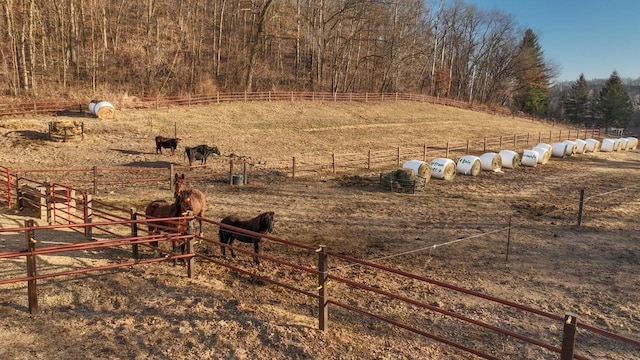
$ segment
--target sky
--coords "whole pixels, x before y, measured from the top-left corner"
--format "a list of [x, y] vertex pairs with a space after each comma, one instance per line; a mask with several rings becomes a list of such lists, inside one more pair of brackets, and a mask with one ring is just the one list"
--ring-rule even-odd
[[640, 79], [640, 0], [465, 0], [466, 3], [472, 3], [484, 10], [498, 9], [514, 16], [518, 25], [527, 28], [531, 28], [537, 36], [546, 61], [556, 64], [559, 68], [557, 81], [576, 81], [582, 72], [586, 79], [608, 79], [615, 69], [622, 79]]

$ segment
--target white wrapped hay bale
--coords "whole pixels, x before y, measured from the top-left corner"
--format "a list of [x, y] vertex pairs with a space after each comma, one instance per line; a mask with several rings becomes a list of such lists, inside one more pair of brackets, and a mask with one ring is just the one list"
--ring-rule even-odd
[[543, 165], [547, 163], [549, 160], [551, 156], [551, 151], [541, 147], [535, 147], [531, 150], [538, 153], [538, 163]]
[[564, 158], [567, 154], [567, 147], [568, 145], [563, 142], [557, 142], [552, 144], [552, 157]]
[[502, 159], [500, 155], [496, 153], [492, 152], [488, 152], [483, 154], [479, 157], [481, 162], [482, 170], [488, 171], [492, 171], [497, 172], [501, 170], [502, 164]]
[[563, 143], [567, 145], [566, 148], [566, 155], [568, 156], [572, 156], [576, 154], [577, 150], [577, 145], [574, 141], [570, 140], [564, 140]]
[[591, 152], [595, 152], [600, 151], [601, 146], [601, 142], [598, 140], [591, 138], [587, 138], [589, 139], [585, 139], [586, 145], [586, 150]]
[[538, 143], [534, 148], [539, 147], [537, 148], [542, 148], [549, 152], [549, 156], [551, 156], [552, 149], [552, 145], [547, 143], [541, 142], [542, 143]]
[[600, 147], [600, 151], [605, 152], [610, 152], [614, 151], [615, 145], [615, 143], [613, 139], [607, 138], [605, 139], [603, 139], [601, 144]]
[[466, 155], [461, 157], [460, 157], [457, 163], [456, 168], [457, 173], [466, 175], [477, 176], [481, 171], [481, 162], [479, 157], [471, 155]]
[[627, 138], [621, 138], [619, 139], [620, 143], [620, 150], [623, 151], [629, 150], [629, 142]]
[[521, 161], [521, 165], [531, 167], [536, 167], [538, 162], [539, 153], [537, 151], [531, 150], [524, 150], [523, 153]]
[[92, 100], [88, 106], [89, 112], [94, 115], [101, 119], [110, 119], [114, 118], [115, 114], [115, 110], [114, 106], [110, 103], [106, 101], [96, 100]]
[[636, 150], [636, 149], [638, 145], [638, 139], [634, 137], [629, 137], [625, 139], [627, 139], [629, 143], [628, 148], [630, 150]]
[[430, 163], [431, 177], [439, 179], [450, 180], [454, 178], [456, 174], [456, 165], [453, 160], [446, 158], [434, 158]]
[[586, 141], [581, 139], [575, 139], [574, 141], [576, 144], [576, 152], [577, 154], [581, 154], [586, 152]]
[[499, 154], [502, 160], [502, 167], [513, 169], [515, 169], [519, 167], [521, 160], [520, 156], [517, 152], [510, 150], [502, 150], [497, 154]]
[[621, 151], [622, 149], [621, 147], [622, 143], [621, 139], [617, 138], [619, 139], [613, 139], [613, 151]]
[[431, 177], [431, 169], [429, 164], [423, 161], [417, 160], [409, 160], [403, 164], [402, 168], [414, 170], [413, 171], [415, 175], [424, 179], [428, 181]]

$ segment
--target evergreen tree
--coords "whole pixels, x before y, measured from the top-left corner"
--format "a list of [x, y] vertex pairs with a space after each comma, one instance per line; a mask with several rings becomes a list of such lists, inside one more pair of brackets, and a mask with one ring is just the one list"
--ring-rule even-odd
[[630, 97], [623, 84], [618, 74], [615, 70], [599, 92], [597, 105], [598, 115], [598, 124], [602, 126], [609, 127], [624, 128], [630, 122], [633, 111], [633, 105]]
[[546, 116], [549, 105], [549, 90], [550, 70], [545, 64], [543, 57], [543, 52], [538, 42], [538, 38], [531, 29], [527, 29], [520, 45], [520, 51], [518, 55], [515, 59], [515, 65], [517, 69], [516, 82], [516, 92], [515, 101], [520, 110], [528, 114], [536, 116]]
[[565, 114], [567, 119], [574, 124], [591, 124], [591, 114], [592, 110], [591, 105], [592, 100], [589, 91], [586, 80], [583, 74], [580, 74], [579, 79], [572, 85], [567, 98], [564, 103], [565, 107]]

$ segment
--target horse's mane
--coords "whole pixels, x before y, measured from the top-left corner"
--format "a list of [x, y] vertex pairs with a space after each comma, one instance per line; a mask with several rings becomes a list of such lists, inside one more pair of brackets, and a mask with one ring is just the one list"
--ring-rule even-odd
[[270, 212], [266, 212], [260, 215], [260, 229], [261, 231], [265, 231], [269, 233], [272, 232], [274, 223], [274, 213], [275, 212], [271, 211]]

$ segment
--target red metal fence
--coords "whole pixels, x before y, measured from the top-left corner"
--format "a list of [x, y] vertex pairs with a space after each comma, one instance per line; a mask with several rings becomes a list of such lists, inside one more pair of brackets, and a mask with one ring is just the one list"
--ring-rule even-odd
[[[425, 331], [424, 321], [435, 314], [464, 324], [471, 329], [475, 328], [502, 336], [504, 341], [512, 341], [520, 344], [517, 348], [528, 347], [538, 348], [539, 354], [557, 353], [563, 359], [589, 359], [573, 352], [599, 343], [591, 338], [599, 336], [619, 343], [621, 347], [628, 347], [630, 354], [640, 349], [640, 341], [618, 335], [597, 327], [577, 322], [576, 316], [572, 314], [558, 315], [467, 289], [371, 262], [332, 252], [322, 245], [310, 246], [267, 235], [259, 234], [206, 219], [199, 219], [207, 223], [248, 235], [266, 238], [275, 243], [298, 251], [298, 263], [280, 259], [275, 256], [253, 253], [252, 251], [223, 244], [215, 239], [186, 234], [152, 235], [140, 235], [138, 231], [145, 232], [149, 221], [181, 220], [178, 218], [145, 220], [144, 215], [131, 211], [131, 219], [125, 220], [34, 226], [33, 220], [28, 220], [23, 228], [0, 229], [0, 233], [24, 233], [25, 249], [0, 253], [0, 261], [22, 258], [26, 259], [26, 276], [13, 276], [0, 279], [0, 286], [14, 283], [27, 282], [30, 312], [38, 312], [37, 282], [46, 279], [140, 265], [172, 259], [185, 258], [187, 276], [192, 277], [196, 271], [194, 258], [199, 258], [276, 285], [317, 300], [318, 306], [318, 325], [321, 330], [328, 329], [328, 309], [343, 309], [385, 322], [482, 358], [491, 359], [498, 358], [506, 354], [493, 354], [479, 343], [474, 346], [467, 345], [462, 335], [439, 333], [436, 325]], [[507, 321], [480, 320], [463, 312], [449, 310], [416, 296], [416, 291], [393, 292], [385, 290], [384, 284], [374, 284], [351, 280], [352, 276], [340, 275], [340, 267], [329, 268], [329, 264], [348, 264], [350, 271], [370, 273], [378, 272], [386, 277], [395, 277], [400, 281], [410, 281], [510, 309], [510, 313], [519, 319], [518, 326], [506, 326]], [[54, 254], [114, 247], [132, 249], [132, 260], [114, 264], [53, 272], [38, 271], [38, 257]], [[249, 256], [257, 256], [265, 261], [296, 270], [297, 279], [271, 278], [253, 270], [234, 265], [219, 258], [194, 251], [194, 239], [216, 247], [223, 246]], [[52, 229], [75, 229], [82, 234], [102, 232], [108, 237], [101, 239], [87, 239], [64, 245], [45, 246], [46, 241], [39, 235], [41, 231]], [[138, 246], [154, 241], [185, 241], [187, 250], [185, 255], [166, 253], [167, 257], [144, 259], [139, 259]], [[401, 303], [401, 314], [357, 306], [349, 299], [354, 296], [368, 296], [372, 304], [378, 301]], [[524, 318], [532, 323], [549, 322], [549, 329], [563, 329], [562, 333], [550, 331], [540, 339], [528, 334]], [[126, 210], [117, 208], [115, 213], [105, 212], [104, 218], [122, 218]], [[23, 263], [14, 261], [11, 274], [18, 274]], [[119, 228], [118, 234], [112, 235], [111, 231], [102, 231], [106, 227]], [[577, 329], [582, 330], [578, 342], [574, 339]], [[365, 295], [349, 295], [355, 289]]]

